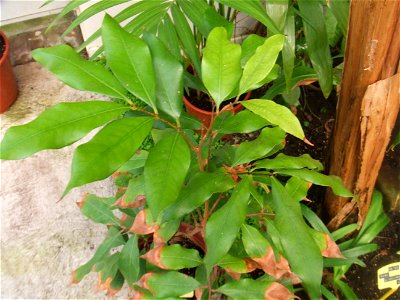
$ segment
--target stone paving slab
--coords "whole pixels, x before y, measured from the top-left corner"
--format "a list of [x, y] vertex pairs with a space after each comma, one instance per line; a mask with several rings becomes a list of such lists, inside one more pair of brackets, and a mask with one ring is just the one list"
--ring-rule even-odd
[[[78, 285], [70, 285], [72, 271], [91, 258], [97, 246], [105, 238], [105, 227], [88, 221], [80, 212], [75, 203], [86, 191], [105, 196], [112, 196], [115, 188], [110, 180], [99, 182], [74, 190], [60, 202], [57, 203], [69, 179], [72, 152], [81, 141], [64, 149], [40, 152], [25, 160], [1, 162], [1, 188], [0, 192], [1, 222], [1, 299], [84, 299], [105, 298], [102, 293], [98, 293], [94, 288], [97, 282], [96, 274], [92, 273]], [[101, 97], [88, 93], [75, 91], [61, 83], [52, 75], [35, 63], [30, 63], [15, 67], [20, 93], [16, 103], [5, 113], [1, 117], [1, 138], [10, 126], [22, 124], [33, 119], [46, 108], [61, 101], [78, 101], [90, 99], [101, 99]], [[83, 140], [88, 141], [90, 135]], [[119, 298], [124, 297], [120, 293]]]

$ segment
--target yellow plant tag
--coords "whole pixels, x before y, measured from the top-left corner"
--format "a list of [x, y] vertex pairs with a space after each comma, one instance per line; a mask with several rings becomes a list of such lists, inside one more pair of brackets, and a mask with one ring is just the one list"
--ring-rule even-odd
[[380, 290], [390, 288], [394, 290], [398, 289], [400, 285], [400, 262], [397, 262], [390, 264], [380, 268], [377, 273], [378, 277], [378, 287]]

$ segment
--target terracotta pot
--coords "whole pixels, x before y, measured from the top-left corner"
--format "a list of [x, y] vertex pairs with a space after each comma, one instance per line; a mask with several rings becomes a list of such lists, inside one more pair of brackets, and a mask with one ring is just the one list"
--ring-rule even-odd
[[5, 44], [5, 50], [0, 60], [0, 113], [4, 112], [13, 104], [17, 97], [18, 93], [17, 84], [16, 79], [14, 74], [9, 56], [9, 52], [10, 46], [9, 42], [4, 33], [0, 31], [0, 37], [4, 40]]
[[[204, 126], [209, 127], [212, 117], [215, 113], [201, 109], [195, 106], [191, 103], [184, 97], [183, 96], [184, 105], [185, 103], [186, 110], [190, 115], [194, 116], [200, 120], [203, 124]], [[239, 112], [239, 111], [243, 110], [244, 107], [240, 104], [238, 105], [237, 105], [232, 109], [231, 110], [234, 114]], [[248, 92], [245, 97], [242, 101], [248, 100], [250, 98], [251, 92]]]

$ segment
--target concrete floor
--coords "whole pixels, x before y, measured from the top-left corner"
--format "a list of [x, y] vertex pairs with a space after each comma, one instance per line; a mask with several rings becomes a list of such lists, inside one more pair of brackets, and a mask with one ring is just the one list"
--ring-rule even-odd
[[[22, 161], [1, 161], [1, 189], [0, 194], [1, 216], [1, 299], [85, 299], [104, 298], [103, 294], [97, 292], [95, 288], [97, 277], [93, 272], [78, 285], [70, 285], [71, 272], [91, 258], [97, 246], [104, 239], [105, 227], [91, 223], [82, 215], [75, 203], [86, 191], [109, 197], [115, 191], [112, 182], [108, 180], [73, 190], [66, 198], [56, 204], [68, 182], [73, 149], [77, 148], [75, 144], [60, 150], [44, 151]], [[1, 138], [10, 126], [23, 124], [31, 120], [48, 107], [62, 101], [77, 101], [101, 98], [90, 93], [78, 92], [64, 85], [34, 62], [15, 67], [15, 72], [18, 80], [20, 93], [18, 99], [8, 112], [1, 115]], [[87, 141], [90, 137], [86, 137], [83, 141]]]

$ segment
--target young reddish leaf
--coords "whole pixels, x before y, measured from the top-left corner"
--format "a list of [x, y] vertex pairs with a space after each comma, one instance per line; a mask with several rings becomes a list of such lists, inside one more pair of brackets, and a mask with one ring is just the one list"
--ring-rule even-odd
[[324, 233], [323, 233], [326, 243], [326, 248], [322, 251], [322, 255], [325, 257], [334, 258], [344, 258], [338, 246], [335, 242], [328, 234]]
[[130, 232], [137, 234], [146, 235], [152, 233], [154, 233], [157, 228], [157, 224], [148, 224], [146, 220], [146, 210], [141, 210], [137, 215], [132, 226], [129, 231]]
[[266, 290], [264, 295], [265, 299], [272, 300], [287, 300], [294, 299], [292, 298], [301, 299], [300, 298], [291, 293], [286, 287], [281, 284], [277, 282], [273, 282]]
[[279, 261], [276, 261], [274, 253], [272, 247], [269, 247], [266, 253], [263, 257], [257, 258], [258, 257], [252, 258], [263, 270], [265, 272], [270, 275], [279, 280], [286, 278], [290, 279], [293, 284], [297, 284], [301, 282], [301, 281], [290, 269], [288, 261], [281, 255], [279, 257]]

